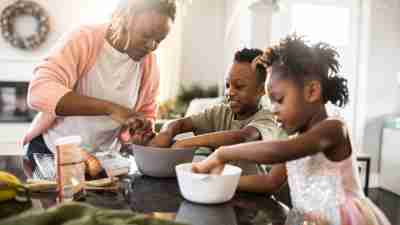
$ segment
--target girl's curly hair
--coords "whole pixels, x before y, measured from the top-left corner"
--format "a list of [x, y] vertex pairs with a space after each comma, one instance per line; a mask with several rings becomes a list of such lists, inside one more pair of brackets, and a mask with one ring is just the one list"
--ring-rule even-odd
[[323, 102], [325, 103], [329, 101], [333, 104], [342, 107], [348, 103], [349, 97], [349, 93], [347, 85], [347, 80], [338, 74], [339, 73], [340, 65], [338, 61], [339, 54], [333, 47], [326, 43], [321, 42], [311, 45], [301, 36], [293, 34], [280, 41], [279, 45], [268, 48], [264, 53], [262, 60], [268, 67], [273, 66], [277, 66], [284, 71], [284, 75], [303, 85], [306, 78], [311, 77], [319, 79], [322, 87], [322, 94]]

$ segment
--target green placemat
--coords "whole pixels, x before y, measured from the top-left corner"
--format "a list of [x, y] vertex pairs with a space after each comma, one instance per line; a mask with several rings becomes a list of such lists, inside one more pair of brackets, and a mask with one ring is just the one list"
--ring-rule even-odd
[[8, 201], [0, 203], [0, 220], [3, 219], [16, 215], [17, 215], [31, 208], [32, 207], [32, 203], [30, 201], [28, 202], [19, 202], [15, 200], [12, 200]]

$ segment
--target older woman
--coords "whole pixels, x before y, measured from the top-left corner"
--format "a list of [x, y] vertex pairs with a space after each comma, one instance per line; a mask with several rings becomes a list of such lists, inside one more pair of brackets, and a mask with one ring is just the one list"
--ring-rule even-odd
[[175, 18], [176, 8], [175, 0], [123, 0], [118, 6], [109, 24], [90, 26], [83, 26], [67, 35], [63, 42], [51, 51], [50, 55], [34, 69], [34, 76], [29, 88], [28, 101], [31, 107], [40, 112], [32, 124], [31, 128], [24, 138], [24, 144], [28, 144], [27, 151], [28, 158], [33, 161], [32, 153], [45, 153], [52, 154], [55, 150], [55, 140], [61, 137], [73, 135], [81, 135], [84, 145], [92, 149], [99, 148], [106, 149], [112, 147], [114, 142], [119, 135], [123, 124], [130, 132], [130, 138], [137, 143], [146, 143], [153, 135], [152, 129], [156, 113], [156, 100], [159, 90], [159, 70], [153, 52], [166, 37]]

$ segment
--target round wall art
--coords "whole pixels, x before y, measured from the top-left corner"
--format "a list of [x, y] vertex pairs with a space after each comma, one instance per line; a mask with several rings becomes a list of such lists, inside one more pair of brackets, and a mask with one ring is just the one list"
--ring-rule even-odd
[[[25, 50], [32, 50], [37, 48], [43, 44], [46, 40], [50, 30], [50, 20], [48, 14], [38, 3], [31, 1], [19, 0], [9, 5], [2, 10], [0, 17], [1, 32], [4, 39], [13, 46], [20, 49]], [[35, 32], [27, 36], [20, 35], [17, 29], [16, 22], [18, 18], [24, 16], [28, 16], [32, 17], [36, 20], [37, 24]]]

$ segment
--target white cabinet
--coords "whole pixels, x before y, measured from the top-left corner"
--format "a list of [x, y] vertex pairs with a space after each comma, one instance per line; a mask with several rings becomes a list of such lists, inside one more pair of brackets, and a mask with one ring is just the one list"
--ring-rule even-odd
[[25, 153], [22, 147], [21, 143], [23, 135], [26, 133], [30, 125], [30, 123], [1, 123], [0, 126], [0, 155], [21, 155], [25, 154]]
[[384, 128], [383, 131], [381, 151], [381, 159], [380, 163], [381, 167], [380, 176], [380, 185], [381, 187], [394, 193], [400, 195], [400, 128]]

